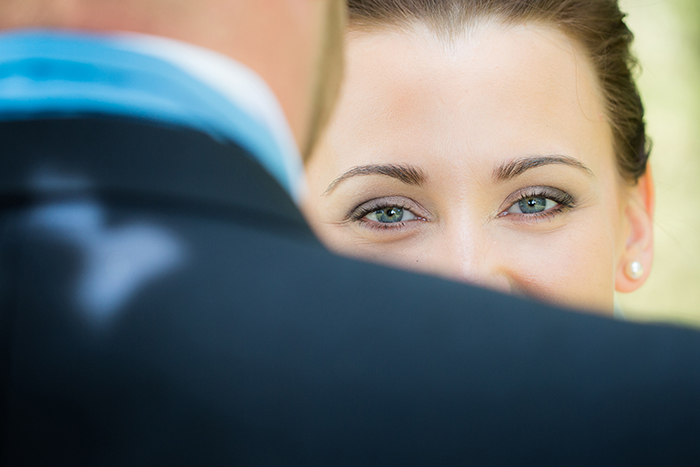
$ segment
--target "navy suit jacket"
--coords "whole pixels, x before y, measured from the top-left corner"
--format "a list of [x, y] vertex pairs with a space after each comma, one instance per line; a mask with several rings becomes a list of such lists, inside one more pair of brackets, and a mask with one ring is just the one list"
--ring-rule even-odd
[[320, 245], [283, 189], [236, 144], [218, 142], [199, 132], [131, 119], [91, 117], [0, 122], [0, 396], [3, 466], [156, 465], [568, 465], [700, 465], [700, 334], [685, 329], [624, 323], [552, 308], [460, 284], [336, 257]]

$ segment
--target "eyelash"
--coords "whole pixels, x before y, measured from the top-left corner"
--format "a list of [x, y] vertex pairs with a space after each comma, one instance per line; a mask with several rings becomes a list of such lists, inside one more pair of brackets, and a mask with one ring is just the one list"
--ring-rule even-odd
[[[402, 198], [383, 198], [370, 200], [355, 208], [351, 211], [347, 217], [349, 221], [362, 223], [365, 227], [383, 230], [390, 230], [405, 227], [408, 222], [419, 221], [426, 221], [425, 217], [418, 214], [416, 208], [408, 203]], [[391, 223], [381, 223], [365, 219], [366, 216], [377, 211], [393, 207], [398, 208], [412, 213], [416, 218], [409, 221]]]
[[[514, 194], [516, 198], [512, 201], [506, 201], [507, 207], [497, 217], [517, 216], [532, 221], [536, 221], [549, 218], [550, 219], [557, 215], [575, 208], [576, 204], [573, 196], [559, 189], [548, 186], [536, 186], [526, 188]], [[516, 204], [528, 198], [543, 198], [551, 200], [557, 203], [556, 207], [547, 210], [539, 213], [532, 213], [528, 214], [522, 213], [509, 213], [508, 210]]]

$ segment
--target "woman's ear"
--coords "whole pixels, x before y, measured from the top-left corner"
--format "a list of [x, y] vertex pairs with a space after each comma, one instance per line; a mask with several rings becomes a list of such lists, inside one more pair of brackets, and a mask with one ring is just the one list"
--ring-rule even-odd
[[651, 169], [648, 165], [645, 174], [639, 178], [638, 183], [628, 191], [628, 199], [624, 214], [629, 231], [623, 253], [618, 263], [615, 278], [615, 291], [626, 293], [636, 290], [646, 281], [651, 268], [653, 257], [653, 219], [655, 196]]

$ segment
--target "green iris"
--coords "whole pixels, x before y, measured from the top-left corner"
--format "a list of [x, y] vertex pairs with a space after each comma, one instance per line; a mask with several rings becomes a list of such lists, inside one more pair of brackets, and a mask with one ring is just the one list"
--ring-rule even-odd
[[529, 197], [519, 201], [519, 207], [522, 213], [528, 214], [541, 212], [546, 209], [546, 205], [547, 199], [539, 197]]
[[377, 221], [383, 223], [394, 223], [399, 222], [403, 219], [404, 213], [402, 208], [394, 207], [388, 207], [374, 212]]

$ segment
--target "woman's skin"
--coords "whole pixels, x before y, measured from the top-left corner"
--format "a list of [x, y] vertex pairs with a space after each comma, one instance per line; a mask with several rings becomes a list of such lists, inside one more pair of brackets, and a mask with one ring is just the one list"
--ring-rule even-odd
[[[348, 38], [346, 79], [334, 118], [307, 167], [309, 191], [304, 210], [315, 231], [330, 248], [344, 254], [431, 273], [562, 304], [612, 313], [614, 289], [628, 293], [643, 284], [651, 265], [653, 194], [649, 174], [633, 186], [623, 181], [616, 166], [612, 134], [594, 72], [578, 45], [554, 28], [535, 25], [507, 26], [487, 22], [452, 42], [416, 25], [411, 31], [389, 28], [367, 32], [352, 31]], [[635, 281], [625, 270], [635, 260], [642, 263], [646, 273]]]

